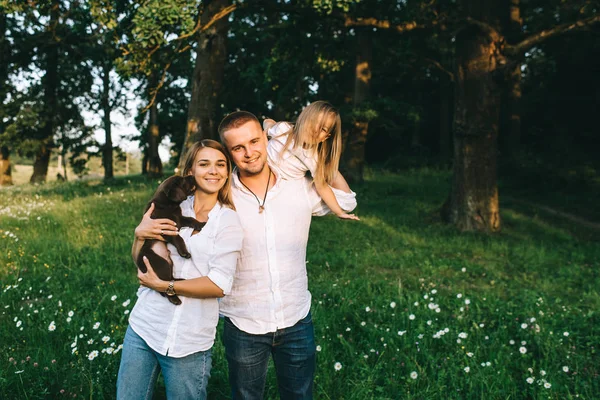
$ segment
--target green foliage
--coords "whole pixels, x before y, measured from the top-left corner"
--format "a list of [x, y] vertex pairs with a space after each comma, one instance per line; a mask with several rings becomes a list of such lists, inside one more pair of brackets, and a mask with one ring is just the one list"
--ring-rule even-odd
[[[198, 9], [201, 2], [194, 0], [151, 0], [142, 3], [136, 8], [131, 21], [133, 27], [127, 33], [127, 39], [121, 44], [125, 55], [117, 60], [121, 73], [127, 76], [138, 74], [149, 76], [164, 63], [164, 59], [172, 59], [180, 55], [176, 52], [182, 47], [182, 42], [176, 38], [182, 35], [188, 35], [194, 28], [199, 17]], [[168, 47], [169, 44], [175, 47], [156, 52], [163, 47]], [[191, 36], [188, 41], [194, 41]]]
[[[532, 215], [533, 208], [503, 207], [504, 231], [495, 236], [458, 232], [438, 221], [437, 212], [447, 193], [451, 176], [445, 172], [416, 169], [399, 175], [371, 169], [364, 185], [352, 188], [358, 193], [360, 222], [341, 221], [331, 216], [313, 219], [307, 255], [313, 317], [318, 348], [315, 399], [494, 399], [521, 398], [544, 399], [595, 398], [600, 389], [598, 378], [600, 332], [598, 328], [600, 247], [597, 233], [541, 214]], [[92, 180], [39, 187], [11, 188], [0, 199], [0, 303], [4, 305], [0, 319], [0, 398], [16, 399], [76, 397], [113, 399], [122, 342], [137, 285], [134, 266], [130, 258], [131, 234], [158, 182], [129, 177], [107, 184]], [[226, 362], [219, 330], [209, 385], [209, 398], [229, 399]], [[265, 398], [278, 398], [274, 371], [270, 368]]]

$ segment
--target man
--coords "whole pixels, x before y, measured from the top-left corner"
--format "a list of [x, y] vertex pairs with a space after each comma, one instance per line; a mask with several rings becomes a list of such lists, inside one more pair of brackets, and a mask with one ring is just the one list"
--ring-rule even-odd
[[[237, 167], [232, 178], [232, 191], [234, 202], [244, 230], [244, 240], [231, 293], [220, 302], [220, 311], [225, 317], [223, 337], [229, 369], [229, 376], [233, 399], [263, 399], [269, 356], [273, 356], [281, 399], [311, 399], [315, 368], [315, 345], [313, 324], [310, 311], [311, 297], [308, 287], [305, 255], [312, 215], [325, 215], [329, 210], [321, 201], [309, 179], [291, 180], [279, 179], [267, 162], [267, 138], [257, 118], [249, 112], [239, 111], [225, 117], [218, 128], [221, 139]], [[356, 207], [355, 194], [348, 188], [346, 192], [336, 191], [337, 200], [347, 212]]]

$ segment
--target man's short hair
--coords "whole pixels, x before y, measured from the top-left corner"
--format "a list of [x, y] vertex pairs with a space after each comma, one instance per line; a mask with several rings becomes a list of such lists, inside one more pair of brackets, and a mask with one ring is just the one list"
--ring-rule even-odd
[[219, 125], [218, 130], [221, 142], [225, 144], [224, 137], [224, 132], [241, 126], [250, 121], [255, 121], [260, 127], [260, 123], [257, 117], [253, 114], [249, 112], [245, 111], [235, 111], [225, 116]]

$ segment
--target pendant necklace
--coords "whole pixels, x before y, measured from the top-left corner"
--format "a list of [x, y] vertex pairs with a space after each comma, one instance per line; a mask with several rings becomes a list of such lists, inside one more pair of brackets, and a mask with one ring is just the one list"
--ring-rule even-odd
[[255, 197], [258, 203], [259, 207], [258, 213], [262, 213], [264, 211], [265, 207], [264, 207], [266, 200], [267, 195], [270, 182], [270, 180], [272, 172], [270, 168], [269, 169], [269, 177], [267, 183], [265, 194], [261, 206], [261, 203], [259, 199], [253, 191], [245, 185], [241, 179], [241, 177], [239, 180], [242, 185]]

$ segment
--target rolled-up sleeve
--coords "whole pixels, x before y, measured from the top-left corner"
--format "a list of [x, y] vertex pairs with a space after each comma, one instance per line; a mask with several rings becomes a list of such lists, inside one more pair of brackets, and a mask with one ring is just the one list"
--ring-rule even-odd
[[[323, 216], [332, 212], [321, 198], [316, 190], [312, 179], [306, 178], [306, 190], [313, 216]], [[348, 193], [338, 189], [331, 187], [338, 203], [343, 210], [347, 212], [353, 211], [357, 207], [356, 193], [352, 191]]]
[[219, 229], [215, 238], [214, 250], [208, 262], [209, 271], [207, 277], [214, 283], [227, 295], [231, 290], [233, 279], [236, 269], [237, 261], [242, 247], [243, 237], [243, 230], [238, 216], [233, 210], [229, 210], [221, 217]]

